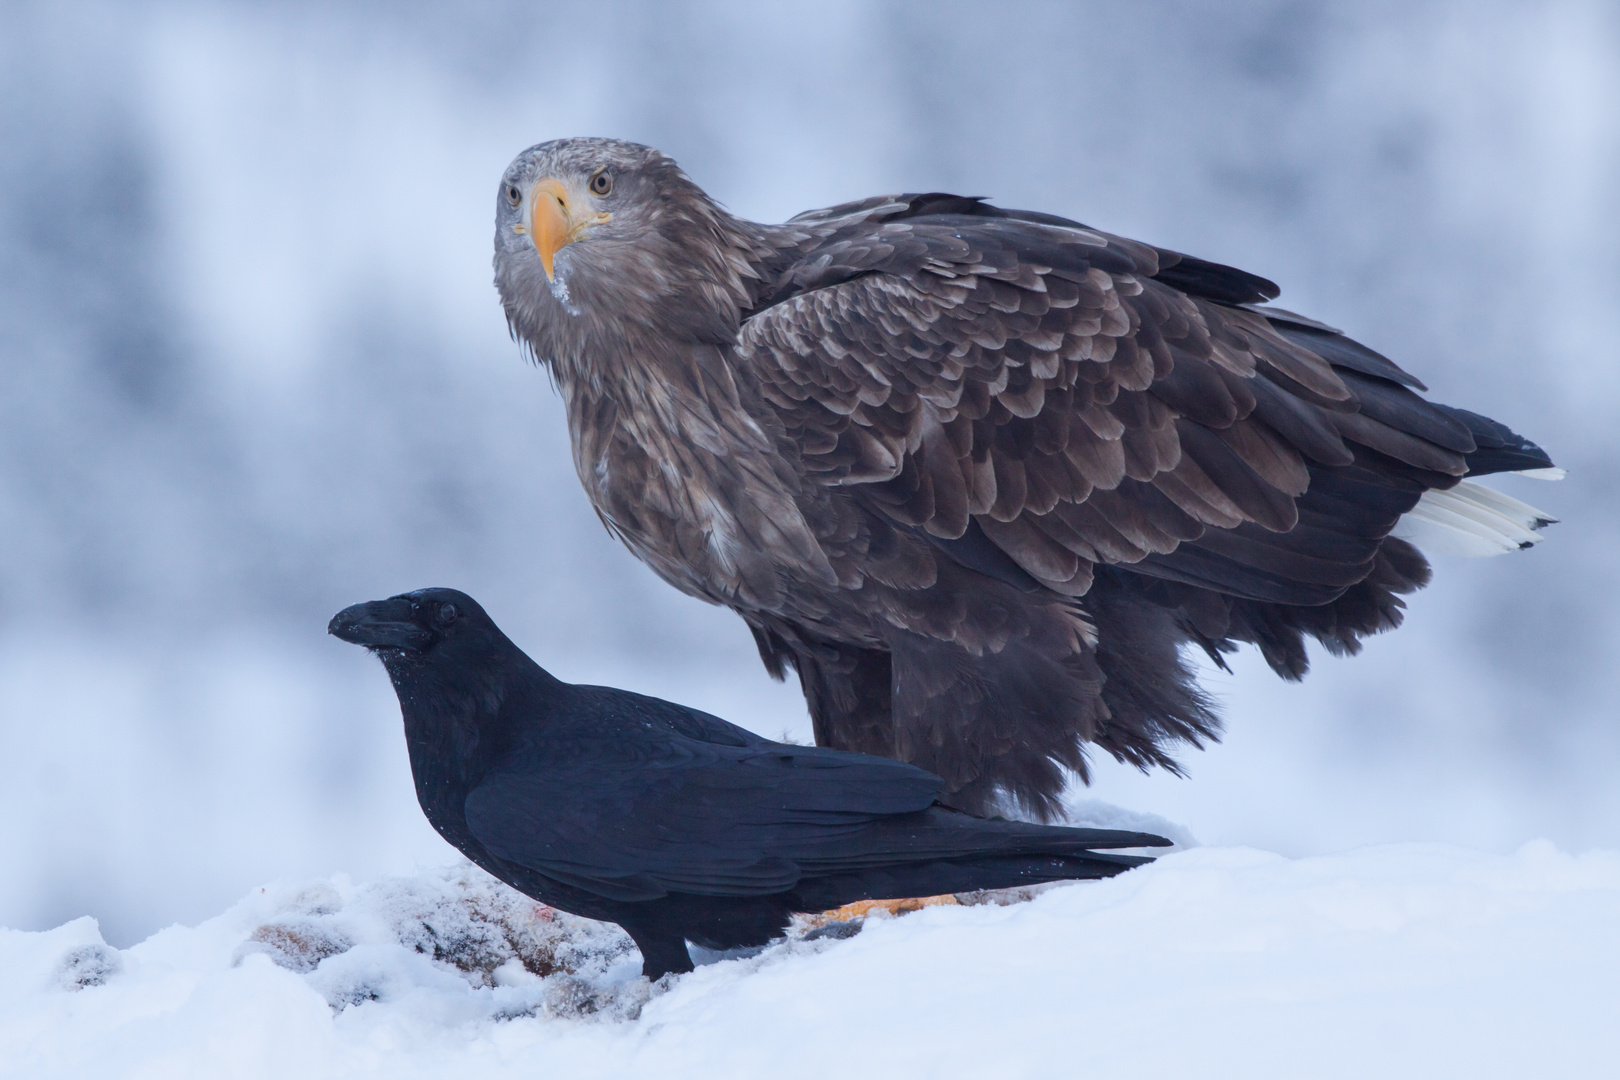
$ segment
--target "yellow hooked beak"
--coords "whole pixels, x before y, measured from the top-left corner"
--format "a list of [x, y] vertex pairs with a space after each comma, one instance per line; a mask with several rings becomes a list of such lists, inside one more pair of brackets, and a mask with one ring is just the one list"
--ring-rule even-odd
[[535, 183], [530, 191], [525, 221], [513, 226], [516, 232], [530, 236], [549, 280], [554, 280], [554, 258], [560, 249], [578, 239], [592, 225], [603, 223], [611, 219], [611, 214], [590, 211], [587, 199], [581, 194], [573, 194], [557, 179], [548, 177]]

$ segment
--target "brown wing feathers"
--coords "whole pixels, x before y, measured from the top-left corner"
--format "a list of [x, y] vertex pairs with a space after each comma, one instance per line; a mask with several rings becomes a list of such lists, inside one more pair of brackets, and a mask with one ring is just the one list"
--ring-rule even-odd
[[[988, 807], [998, 784], [1038, 810], [1052, 810], [1061, 765], [1086, 773], [1075, 737], [1095, 742], [1123, 761], [1176, 769], [1163, 745], [1214, 737], [1219, 724], [1176, 651], [1181, 642], [1197, 641], [1215, 658], [1248, 641], [1286, 678], [1304, 674], [1307, 635], [1336, 652], [1355, 652], [1361, 637], [1399, 624], [1402, 595], [1426, 583], [1429, 568], [1417, 550], [1387, 534], [1427, 489], [1449, 486], [1469, 470], [1542, 465], [1541, 451], [1493, 421], [1418, 398], [1422, 384], [1382, 356], [1309, 319], [1249, 306], [1277, 295], [1267, 280], [1041, 215], [1000, 211], [971, 199], [934, 195], [870, 201], [799, 218], [798, 253], [741, 332], [737, 350], [780, 415], [811, 476], [843, 490], [883, 519], [926, 538], [951, 559], [919, 618], [940, 636], [908, 631], [889, 637], [894, 696], [865, 702], [848, 723], [865, 731], [874, 710], [892, 715], [896, 752], [943, 773], [961, 806]], [[1016, 617], [977, 596], [978, 615], [967, 615], [965, 569], [1032, 597], [1044, 590], [1077, 599], [1094, 631], [1074, 648], [1061, 643], [1065, 616], [1032, 606]], [[797, 653], [812, 705], [829, 695], [816, 659]]]
[[[1474, 442], [1467, 425], [1403, 387], [1417, 382], [1384, 358], [1319, 326], [1304, 326], [1228, 305], [1275, 294], [1267, 282], [1244, 274], [1217, 289], [1222, 268], [1047, 220], [911, 213], [818, 248], [797, 279], [822, 286], [787, 297], [744, 324], [742, 345], [814, 473], [835, 484], [861, 483], [873, 505], [895, 520], [946, 538], [962, 536], [972, 515], [988, 537], [1037, 580], [1062, 593], [1085, 594], [1095, 563], [1136, 564], [1152, 556], [1151, 574], [1171, 574], [1260, 599], [1319, 604], [1369, 574], [1378, 541], [1399, 515], [1324, 501], [1317, 517], [1338, 510], [1371, 535], [1347, 546], [1339, 526], [1300, 526], [1301, 501], [1317, 473], [1362, 459], [1403, 463], [1445, 485], [1464, 473]], [[1227, 563], [1244, 568], [1232, 581], [1220, 576]]]

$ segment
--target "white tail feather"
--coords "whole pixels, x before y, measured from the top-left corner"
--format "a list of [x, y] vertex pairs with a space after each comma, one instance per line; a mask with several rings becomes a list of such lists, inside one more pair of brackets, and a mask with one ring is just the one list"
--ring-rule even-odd
[[1525, 548], [1539, 541], [1537, 530], [1557, 519], [1518, 500], [1476, 482], [1464, 480], [1449, 490], [1433, 490], [1425, 492], [1418, 504], [1398, 521], [1391, 535], [1409, 541], [1426, 553], [1475, 557], [1491, 556]]

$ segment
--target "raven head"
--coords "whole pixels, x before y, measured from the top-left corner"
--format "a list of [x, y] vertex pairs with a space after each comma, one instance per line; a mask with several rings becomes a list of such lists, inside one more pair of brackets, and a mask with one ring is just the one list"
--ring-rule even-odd
[[381, 662], [399, 699], [419, 798], [430, 819], [443, 831], [443, 821], [461, 811], [441, 802], [446, 790], [459, 790], [464, 797], [467, 787], [455, 787], [477, 772], [491, 743], [485, 732], [498, 721], [513, 684], [521, 691], [527, 681], [554, 682], [505, 637], [478, 603], [464, 593], [446, 588], [427, 588], [348, 607], [332, 618], [327, 631], [342, 640], [367, 647]]
[[491, 632], [499, 633], [487, 614], [472, 598], [457, 590], [442, 588], [428, 588], [351, 606], [338, 613], [329, 623], [328, 632], [344, 641], [364, 646], [387, 659], [423, 657], [438, 651], [446, 644], [485, 640]]

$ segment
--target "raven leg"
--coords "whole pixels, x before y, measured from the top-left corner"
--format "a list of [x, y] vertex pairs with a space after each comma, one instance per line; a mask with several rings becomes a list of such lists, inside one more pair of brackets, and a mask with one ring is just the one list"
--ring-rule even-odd
[[667, 973], [684, 973], [692, 971], [694, 967], [684, 936], [665, 927], [654, 927], [621, 923], [621, 927], [632, 937], [643, 957], [643, 975], [651, 980], [655, 980]]

